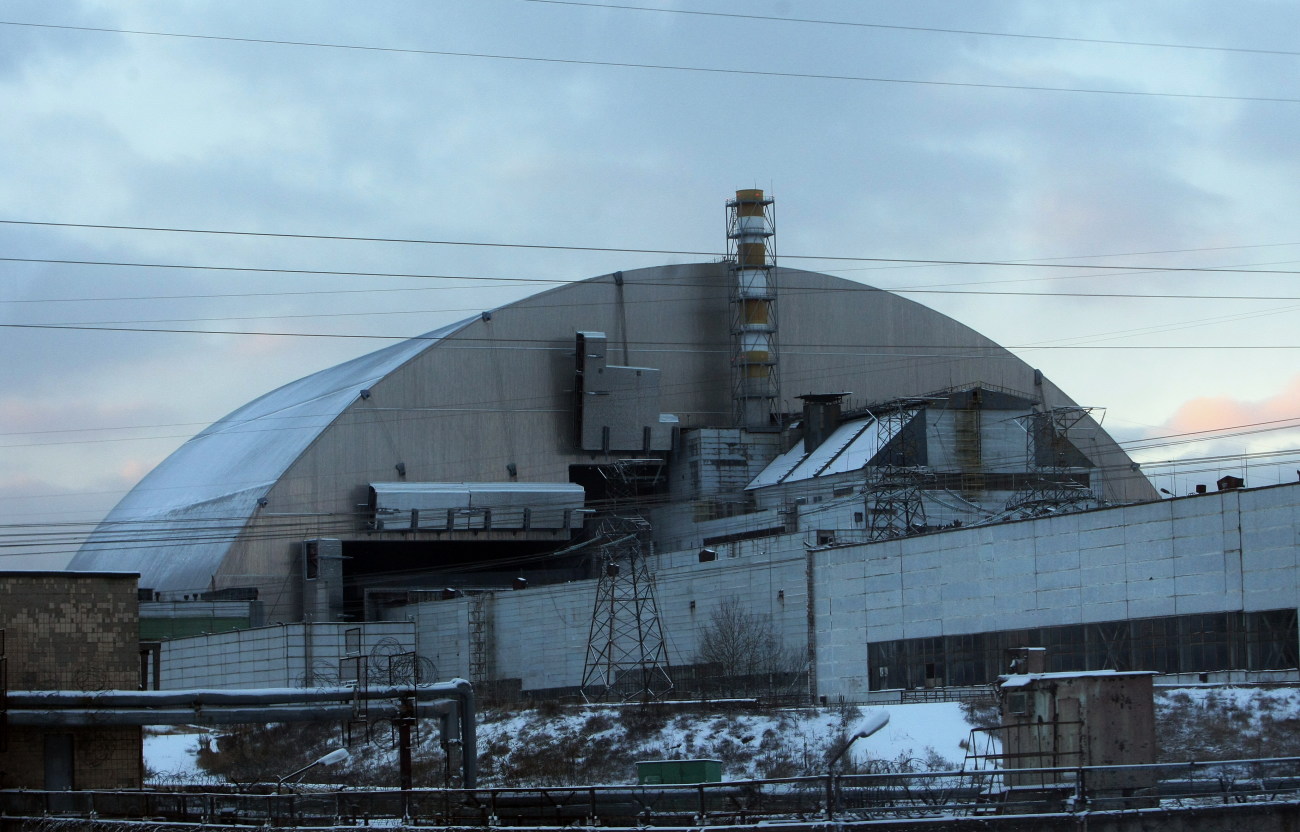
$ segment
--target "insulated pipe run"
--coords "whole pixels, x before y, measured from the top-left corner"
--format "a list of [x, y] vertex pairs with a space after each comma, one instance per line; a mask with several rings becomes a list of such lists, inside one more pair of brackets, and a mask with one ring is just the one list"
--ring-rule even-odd
[[364, 688], [343, 687], [321, 688], [278, 688], [227, 690], [135, 691], [15, 691], [8, 693], [4, 715], [12, 725], [96, 725], [231, 724], [285, 721], [327, 721], [350, 717], [355, 699], [394, 701], [369, 708], [383, 716], [398, 715], [401, 700], [414, 698], [416, 716], [458, 717], [462, 747], [462, 774], [465, 788], [475, 788], [477, 775], [476, 718], [472, 683], [460, 678], [445, 682], [425, 685]]
[[418, 702], [450, 694], [459, 698], [470, 690], [468, 681], [457, 679], [450, 682], [425, 685], [358, 688], [343, 686], [323, 688], [280, 688], [131, 691], [116, 690], [92, 692], [54, 690], [44, 691], [10, 691], [7, 698], [10, 708], [65, 708], [160, 707], [171, 706], [197, 708], [212, 706], [248, 706], [314, 702], [349, 701], [358, 698], [371, 700], [400, 698], [414, 695]]
[[[199, 710], [172, 709], [168, 710], [143, 710], [135, 708], [34, 710], [10, 709], [7, 713], [8, 724], [19, 726], [135, 726], [177, 724], [220, 725], [278, 722], [300, 722], [346, 720], [352, 715], [351, 705], [338, 704], [306, 707], [248, 708], [221, 706]], [[456, 712], [457, 701], [449, 699], [416, 704], [416, 717], [426, 718], [439, 717]], [[387, 719], [398, 717], [403, 712], [398, 704], [386, 703], [369, 707], [370, 714]]]

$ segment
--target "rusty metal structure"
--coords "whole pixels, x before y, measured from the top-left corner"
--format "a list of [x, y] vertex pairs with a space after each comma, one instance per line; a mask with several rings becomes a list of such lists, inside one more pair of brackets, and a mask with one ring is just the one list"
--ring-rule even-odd
[[[1151, 804], [1143, 799], [1156, 784], [1155, 762], [1156, 750], [1153, 680], [1155, 673], [1146, 671], [1095, 671], [1087, 672], [1027, 672], [1001, 676], [996, 687], [1002, 724], [979, 730], [967, 762], [975, 769], [1003, 771], [1004, 800], [1057, 801], [1079, 794], [1083, 788], [1134, 798], [1129, 808]], [[1081, 783], [1079, 769], [1105, 766], [1118, 767], [1087, 775], [1087, 783]], [[1040, 652], [1018, 666], [1036, 669], [1043, 656]]]
[[731, 286], [732, 392], [735, 424], [755, 431], [778, 427], [780, 384], [777, 342], [778, 335], [774, 200], [757, 189], [737, 190], [734, 200], [727, 201], [728, 267], [732, 276]]

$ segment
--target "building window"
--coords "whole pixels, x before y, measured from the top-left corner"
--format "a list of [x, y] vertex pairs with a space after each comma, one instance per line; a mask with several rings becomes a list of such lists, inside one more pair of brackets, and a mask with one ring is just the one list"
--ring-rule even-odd
[[1212, 613], [1118, 621], [869, 643], [867, 647], [870, 690], [989, 684], [1006, 671], [1006, 651], [1022, 647], [1046, 647], [1048, 671], [1064, 672], [1099, 670], [1135, 671], [1148, 670], [1163, 674], [1240, 670], [1254, 671], [1300, 668], [1297, 613], [1294, 608], [1259, 612]]

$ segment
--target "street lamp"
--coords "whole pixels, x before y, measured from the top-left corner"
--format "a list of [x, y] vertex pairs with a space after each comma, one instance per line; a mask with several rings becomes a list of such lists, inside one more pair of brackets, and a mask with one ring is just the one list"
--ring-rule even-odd
[[329, 766], [337, 764], [349, 759], [350, 755], [348, 749], [340, 748], [331, 751], [309, 764], [277, 779], [277, 794], [281, 793], [283, 783], [287, 780], [301, 775], [310, 769], [317, 766]]
[[828, 820], [834, 818], [834, 783], [833, 768], [835, 764], [857, 740], [866, 738], [883, 728], [889, 721], [889, 714], [885, 711], [877, 711], [858, 723], [856, 732], [849, 738], [830, 760], [827, 765], [826, 786], [826, 811]]

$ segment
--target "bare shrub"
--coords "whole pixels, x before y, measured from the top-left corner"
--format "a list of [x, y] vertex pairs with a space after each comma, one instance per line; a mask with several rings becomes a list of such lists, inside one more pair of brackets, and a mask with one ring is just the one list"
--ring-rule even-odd
[[992, 697], [978, 699], [964, 700], [959, 704], [966, 720], [970, 725], [980, 728], [994, 727], [1001, 724], [1001, 717], [1000, 708], [996, 700]]
[[711, 669], [722, 680], [727, 695], [744, 696], [777, 694], [797, 683], [797, 677], [806, 662], [800, 650], [786, 647], [769, 613], [752, 613], [738, 597], [732, 596], [723, 600], [711, 613], [708, 625], [703, 629], [695, 658], [696, 663]]

